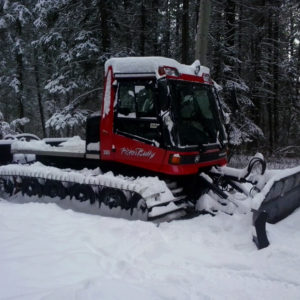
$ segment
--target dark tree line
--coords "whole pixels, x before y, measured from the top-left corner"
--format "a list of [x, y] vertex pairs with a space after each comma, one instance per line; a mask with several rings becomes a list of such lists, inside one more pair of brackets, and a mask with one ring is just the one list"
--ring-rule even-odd
[[[102, 91], [104, 61], [113, 56], [153, 56], [157, 55], [171, 57], [190, 65], [195, 59], [195, 38], [201, 0], [117, 0], [0, 0], [0, 109], [7, 124], [15, 119], [29, 118], [31, 122], [25, 125], [25, 130], [44, 136], [51, 134], [77, 134], [83, 126], [86, 116], [93, 111], [99, 110]], [[230, 140], [232, 144], [244, 144], [251, 141], [271, 151], [290, 145], [300, 146], [299, 132], [300, 126], [300, 3], [296, 0], [212, 0], [212, 7], [208, 46], [208, 65], [211, 69], [213, 78], [222, 88], [220, 93], [225, 110], [231, 114], [230, 131]]]

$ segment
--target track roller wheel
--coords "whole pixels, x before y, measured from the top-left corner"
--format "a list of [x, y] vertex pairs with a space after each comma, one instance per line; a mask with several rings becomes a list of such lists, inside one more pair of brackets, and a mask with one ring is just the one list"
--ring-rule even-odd
[[99, 198], [99, 202], [104, 204], [110, 208], [110, 209], [119, 207], [125, 209], [123, 208], [127, 209], [127, 203], [126, 198], [122, 191], [116, 189], [108, 188], [104, 188], [100, 193]]
[[143, 211], [141, 212], [145, 212], [147, 209], [147, 205], [145, 200], [144, 199], [140, 199], [137, 204], [137, 209]]
[[128, 206], [129, 209], [130, 207], [130, 213], [132, 214], [135, 208], [136, 209], [144, 213], [147, 209], [147, 205], [145, 201], [140, 195], [135, 193], [131, 198], [129, 201]]
[[64, 199], [67, 195], [67, 191], [66, 189], [61, 182], [55, 181], [46, 181], [45, 185], [44, 186], [44, 193], [48, 196], [52, 198], [59, 197], [60, 199]]
[[92, 205], [95, 201], [95, 193], [91, 186], [88, 185], [76, 184], [71, 187], [71, 195], [81, 202], [89, 200]]
[[42, 188], [37, 179], [33, 178], [23, 178], [21, 185], [22, 194], [24, 195], [25, 194], [31, 197], [32, 196], [36, 195], [39, 197], [43, 196], [42, 195]]

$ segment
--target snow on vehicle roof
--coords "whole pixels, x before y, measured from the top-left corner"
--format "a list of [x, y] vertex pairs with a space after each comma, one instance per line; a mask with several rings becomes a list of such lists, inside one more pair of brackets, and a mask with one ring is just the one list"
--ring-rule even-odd
[[210, 72], [209, 68], [200, 65], [199, 60], [196, 60], [192, 65], [188, 65], [182, 64], [173, 59], [162, 57], [124, 57], [112, 58], [106, 61], [105, 66], [105, 73], [108, 69], [112, 65], [113, 73], [154, 73], [158, 77], [162, 77], [158, 73], [158, 68], [164, 66], [172, 67], [177, 69], [179, 73], [184, 74], [192, 75], [196, 75], [196, 71], [200, 66], [200, 70], [197, 75], [202, 77], [203, 73], [209, 74]]

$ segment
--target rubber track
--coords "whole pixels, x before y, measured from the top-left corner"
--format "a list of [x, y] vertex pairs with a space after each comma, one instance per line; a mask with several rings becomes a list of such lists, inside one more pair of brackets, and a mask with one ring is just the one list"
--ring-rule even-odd
[[[86, 175], [73, 171], [66, 171], [58, 169], [59, 168], [31, 165], [8, 165], [0, 167], [0, 177], [6, 180], [13, 177], [17, 180], [23, 178], [23, 180], [27, 178], [36, 179], [40, 182], [42, 181], [46, 182], [50, 181], [62, 183], [65, 185], [87, 185], [91, 187], [96, 187], [100, 189], [109, 188], [121, 191], [126, 194], [131, 193], [131, 198], [126, 201], [130, 202], [133, 196], [137, 195], [145, 201], [149, 217], [145, 218], [152, 221], [161, 217], [165, 217], [169, 214], [182, 210], [180, 206], [172, 205], [168, 205], [176, 200], [173, 196], [168, 199], [160, 199], [162, 194], [166, 191], [162, 190], [154, 193], [144, 181], [137, 179], [128, 179], [111, 175]], [[163, 209], [161, 215], [155, 212], [155, 216], [151, 215], [152, 208], [160, 207], [158, 206], [169, 206], [170, 210]]]

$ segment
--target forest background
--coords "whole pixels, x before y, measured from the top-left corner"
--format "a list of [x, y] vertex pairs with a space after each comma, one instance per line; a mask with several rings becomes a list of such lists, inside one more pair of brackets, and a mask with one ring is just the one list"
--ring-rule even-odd
[[[109, 57], [132, 56], [164, 56], [173, 58], [183, 63], [190, 64], [195, 60], [195, 39], [201, 0], [47, 0], [0, 0], [0, 135], [24, 131], [35, 133], [41, 137], [54, 136], [69, 136], [83, 134], [86, 117], [93, 112], [100, 110], [103, 83], [104, 63]], [[255, 149], [276, 154], [287, 152], [297, 154], [300, 148], [300, 6], [299, 0], [212, 0], [208, 45], [207, 64], [215, 81], [220, 87], [220, 94], [224, 111], [230, 113], [231, 121], [229, 125], [231, 144], [244, 149]]]

